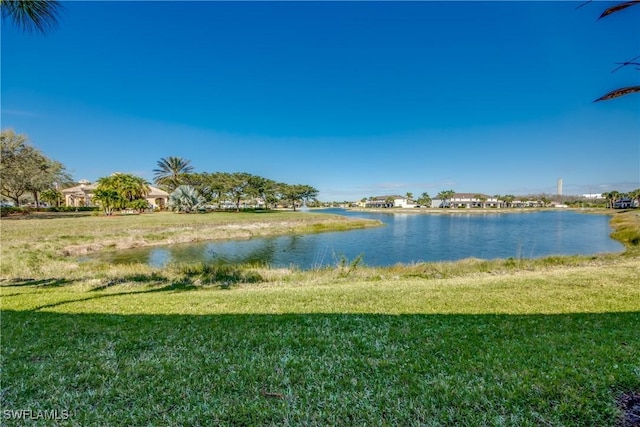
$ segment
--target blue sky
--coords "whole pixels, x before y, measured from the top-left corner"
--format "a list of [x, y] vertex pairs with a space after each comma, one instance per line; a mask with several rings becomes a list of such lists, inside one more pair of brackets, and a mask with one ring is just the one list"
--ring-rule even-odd
[[168, 2], [67, 2], [58, 27], [46, 35], [24, 33], [5, 21], [2, 26], [1, 126], [28, 135], [35, 146], [65, 164], [75, 179], [93, 180], [116, 171], [134, 173], [151, 181], [156, 163], [161, 157], [178, 156], [190, 159], [197, 171], [247, 172], [291, 184], [309, 184], [320, 190], [319, 200], [354, 200], [369, 196], [427, 192], [433, 196], [442, 190], [507, 194], [555, 193], [557, 178], [563, 178], [565, 195], [640, 188], [640, 94], [592, 104], [592, 100], [615, 88], [638, 84], [638, 71], [628, 67], [611, 74], [617, 63], [640, 55], [639, 6], [597, 21], [599, 15], [611, 2], [594, 2], [576, 10], [577, 2]]

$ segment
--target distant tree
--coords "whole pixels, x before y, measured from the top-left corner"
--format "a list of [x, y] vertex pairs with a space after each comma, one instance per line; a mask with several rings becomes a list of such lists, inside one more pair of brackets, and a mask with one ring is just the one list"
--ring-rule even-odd
[[430, 207], [432, 202], [432, 200], [428, 193], [427, 192], [423, 192], [417, 201], [421, 206], [425, 206]]
[[230, 174], [226, 177], [226, 181], [225, 185], [227, 194], [234, 202], [236, 206], [236, 212], [240, 211], [240, 201], [251, 193], [250, 186], [250, 181], [251, 175], [247, 173], [238, 172]]
[[0, 193], [13, 200], [17, 207], [20, 203], [20, 198], [26, 193], [31, 192], [38, 203], [38, 196], [41, 191], [55, 188], [55, 183], [65, 183], [72, 180], [61, 163], [51, 159], [46, 156], [36, 148], [29, 144], [27, 135], [17, 134], [12, 130], [1, 130], [0, 137]]
[[56, 0], [0, 0], [0, 8], [3, 19], [9, 19], [15, 25], [28, 32], [35, 30], [41, 33], [45, 33], [56, 26], [59, 15], [62, 9], [61, 3]]
[[299, 185], [299, 191], [305, 205], [308, 205], [311, 200], [316, 198], [318, 194], [318, 190], [311, 186], [307, 185]]
[[282, 200], [289, 202], [291, 202], [294, 212], [296, 209], [296, 205], [298, 201], [304, 203], [310, 199], [317, 197], [318, 191], [314, 188], [308, 185], [296, 185], [284, 184], [280, 183], [279, 186], [279, 190]]
[[515, 196], [513, 195], [506, 195], [502, 197], [503, 202], [504, 200], [505, 206], [506, 207], [510, 207], [512, 206], [515, 199]]
[[197, 212], [200, 207], [205, 203], [205, 199], [198, 192], [194, 187], [186, 185], [181, 185], [174, 190], [170, 195], [168, 204], [170, 209], [179, 212], [189, 213], [193, 212]]
[[607, 207], [610, 208], [614, 208], [616, 202], [620, 199], [621, 194], [618, 190], [613, 190], [613, 191], [606, 193], [603, 194], [603, 195], [607, 201]]
[[451, 206], [450, 201], [454, 196], [456, 191], [452, 190], [443, 190], [438, 193], [437, 198], [441, 200], [442, 200], [442, 206], [446, 208], [450, 208]]
[[100, 206], [108, 216], [112, 215], [114, 209], [121, 208], [124, 204], [123, 200], [118, 191], [112, 188], [104, 187], [98, 187], [95, 191], [93, 196], [92, 201]]
[[221, 172], [212, 173], [204, 172], [202, 173], [190, 173], [184, 175], [184, 185], [189, 185], [195, 188], [205, 199], [207, 203], [214, 203], [219, 204], [222, 199], [226, 196], [230, 174]]
[[97, 189], [93, 196], [93, 200], [98, 201], [105, 211], [106, 215], [110, 215], [113, 209], [123, 209], [128, 207], [136, 200], [140, 199], [144, 200], [150, 190], [149, 185], [144, 179], [131, 174], [119, 173], [115, 173], [107, 177], [102, 177], [97, 180]]
[[135, 199], [127, 203], [126, 206], [127, 208], [136, 210], [141, 213], [145, 210], [149, 208], [150, 206], [149, 202], [145, 199]]
[[263, 200], [266, 209], [269, 209], [269, 206], [275, 204], [277, 201], [277, 183], [270, 179], [265, 178], [258, 176], [253, 175], [249, 177], [249, 186], [250, 192]]
[[387, 196], [385, 200], [385, 206], [388, 207], [393, 207], [395, 203], [395, 201], [393, 197], [391, 196]]
[[413, 198], [413, 193], [411, 192], [407, 192], [406, 195], [407, 202], [411, 202]]
[[70, 182], [72, 177], [67, 173], [63, 164], [57, 161], [48, 158], [41, 154], [34, 156], [35, 168], [29, 178], [29, 182], [28, 187], [34, 198], [36, 205], [39, 201], [39, 194], [43, 191], [56, 189], [54, 184]]
[[130, 202], [136, 199], [142, 199], [150, 192], [150, 188], [148, 182], [142, 178], [131, 174], [121, 173], [115, 173], [107, 177], [102, 177], [97, 180], [98, 188], [108, 188], [116, 190], [121, 197], [126, 202]]
[[184, 184], [186, 178], [185, 175], [191, 173], [194, 169], [190, 164], [190, 160], [179, 157], [168, 156], [170, 157], [160, 159], [157, 163], [158, 168], [153, 170], [154, 174], [154, 183], [166, 189], [170, 192], [174, 190], [180, 185]]
[[481, 194], [478, 194], [474, 195], [474, 198], [480, 201], [483, 209], [484, 208], [487, 206], [485, 204], [487, 200], [487, 197]]
[[55, 189], [48, 189], [41, 192], [40, 196], [42, 200], [52, 205], [59, 207], [62, 202], [63, 198], [63, 194], [59, 191]]

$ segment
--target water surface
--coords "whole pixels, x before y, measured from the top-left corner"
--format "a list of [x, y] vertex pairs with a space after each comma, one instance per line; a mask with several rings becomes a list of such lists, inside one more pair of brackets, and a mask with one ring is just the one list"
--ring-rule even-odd
[[623, 245], [610, 238], [609, 216], [585, 214], [569, 211], [547, 211], [526, 213], [452, 214], [441, 215], [398, 213], [393, 214], [326, 209], [327, 213], [376, 219], [385, 223], [383, 227], [346, 231], [261, 238], [247, 240], [184, 244], [158, 247], [133, 249], [100, 254], [95, 257], [114, 263], [143, 262], [155, 267], [160, 267], [172, 263], [220, 262], [241, 263], [261, 263], [276, 267], [296, 266], [305, 269], [338, 264], [342, 258], [350, 261], [362, 255], [364, 265], [383, 266], [424, 261], [452, 261], [471, 257], [484, 259], [507, 258], [533, 258], [555, 255], [591, 254], [623, 251]]

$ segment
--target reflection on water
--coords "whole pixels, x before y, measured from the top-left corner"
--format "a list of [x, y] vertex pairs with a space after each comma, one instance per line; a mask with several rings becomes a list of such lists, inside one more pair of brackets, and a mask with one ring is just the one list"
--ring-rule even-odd
[[602, 215], [586, 215], [570, 211], [499, 214], [495, 213], [483, 215], [473, 214], [436, 215], [353, 212], [331, 209], [326, 212], [381, 220], [386, 225], [380, 228], [301, 235], [293, 235], [245, 240], [176, 245], [161, 247], [135, 249], [97, 255], [96, 257], [113, 263], [142, 262], [157, 267], [173, 263], [217, 262], [262, 264], [278, 267], [296, 266], [305, 269], [337, 264], [342, 257], [352, 260], [362, 254], [365, 264], [380, 266], [425, 261], [446, 261], [472, 257], [487, 259], [517, 257], [532, 258], [553, 255], [588, 254], [622, 251], [622, 245], [610, 238], [609, 217]]

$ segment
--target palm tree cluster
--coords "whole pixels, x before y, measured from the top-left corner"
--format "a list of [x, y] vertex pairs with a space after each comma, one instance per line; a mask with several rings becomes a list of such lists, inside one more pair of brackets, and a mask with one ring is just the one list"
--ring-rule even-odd
[[453, 190], [444, 190], [440, 192], [439, 192], [437, 196], [438, 199], [442, 200], [442, 205], [445, 207], [451, 207], [450, 201], [455, 195], [455, 191]]
[[612, 208], [616, 207], [616, 203], [626, 199], [630, 201], [635, 201], [637, 206], [640, 206], [640, 188], [626, 193], [623, 193], [616, 190], [601, 194], [607, 203], [607, 208]]
[[[231, 202], [235, 206], [236, 212], [240, 210], [243, 201], [252, 201], [251, 205], [257, 205], [259, 199], [267, 209], [278, 204], [286, 204], [295, 210], [298, 204], [307, 202], [317, 197], [318, 191], [309, 185], [293, 185], [279, 182], [259, 176], [243, 172], [228, 173], [224, 172], [206, 172], [196, 173], [189, 160], [179, 157], [170, 156], [159, 160], [154, 171], [154, 183], [172, 194], [181, 187], [188, 186], [180, 190], [178, 199], [187, 195], [185, 194], [201, 196], [204, 200], [204, 204], [215, 205], [219, 208]], [[176, 202], [175, 206], [180, 205]]]
[[150, 191], [149, 183], [143, 179], [132, 174], [116, 173], [109, 176], [98, 179], [97, 184], [97, 188], [92, 199], [102, 207], [107, 215], [111, 215], [114, 209], [122, 209], [127, 208], [141, 211], [148, 208], [149, 204], [145, 198]]

